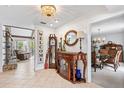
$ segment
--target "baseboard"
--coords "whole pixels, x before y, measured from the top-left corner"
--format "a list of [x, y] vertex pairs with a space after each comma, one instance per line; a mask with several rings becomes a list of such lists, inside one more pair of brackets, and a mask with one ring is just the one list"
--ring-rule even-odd
[[39, 70], [44, 69], [44, 64], [43, 66], [39, 66], [35, 68], [35, 71]]

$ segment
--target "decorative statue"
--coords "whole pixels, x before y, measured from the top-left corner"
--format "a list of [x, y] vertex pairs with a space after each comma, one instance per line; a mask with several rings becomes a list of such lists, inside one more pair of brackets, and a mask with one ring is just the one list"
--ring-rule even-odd
[[62, 52], [63, 49], [62, 48], [62, 38], [60, 38], [59, 47], [59, 48]]
[[64, 39], [63, 47], [63, 51], [66, 51], [65, 45], [65, 41]]

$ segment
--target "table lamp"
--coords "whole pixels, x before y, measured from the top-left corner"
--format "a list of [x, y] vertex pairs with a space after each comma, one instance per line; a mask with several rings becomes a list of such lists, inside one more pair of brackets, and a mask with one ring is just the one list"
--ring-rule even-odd
[[80, 41], [80, 53], [82, 49], [82, 41], [84, 38], [85, 33], [83, 31], [79, 31], [77, 35]]

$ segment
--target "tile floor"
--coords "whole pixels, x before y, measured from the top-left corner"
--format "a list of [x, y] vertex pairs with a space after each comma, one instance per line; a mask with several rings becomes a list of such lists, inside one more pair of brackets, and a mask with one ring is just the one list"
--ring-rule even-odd
[[120, 63], [120, 65], [117, 70], [116, 73], [113, 68], [106, 66], [105, 65], [104, 69], [100, 70], [98, 67], [96, 72], [94, 72], [93, 68], [92, 71], [92, 80], [94, 83], [106, 88], [124, 88], [124, 63]]
[[0, 88], [96, 88], [101, 87], [93, 83], [86, 83], [74, 84], [64, 79], [59, 75], [55, 72], [57, 71], [53, 69], [42, 70], [35, 72], [33, 70], [33, 62], [29, 60], [27, 61], [26, 61], [18, 63], [18, 68], [17, 70], [9, 71], [1, 73], [0, 74]]

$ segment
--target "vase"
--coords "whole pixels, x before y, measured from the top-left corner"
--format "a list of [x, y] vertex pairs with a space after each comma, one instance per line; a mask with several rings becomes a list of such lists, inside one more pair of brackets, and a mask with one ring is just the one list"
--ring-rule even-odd
[[81, 79], [81, 74], [80, 69], [77, 69], [76, 72], [76, 79], [79, 80]]

